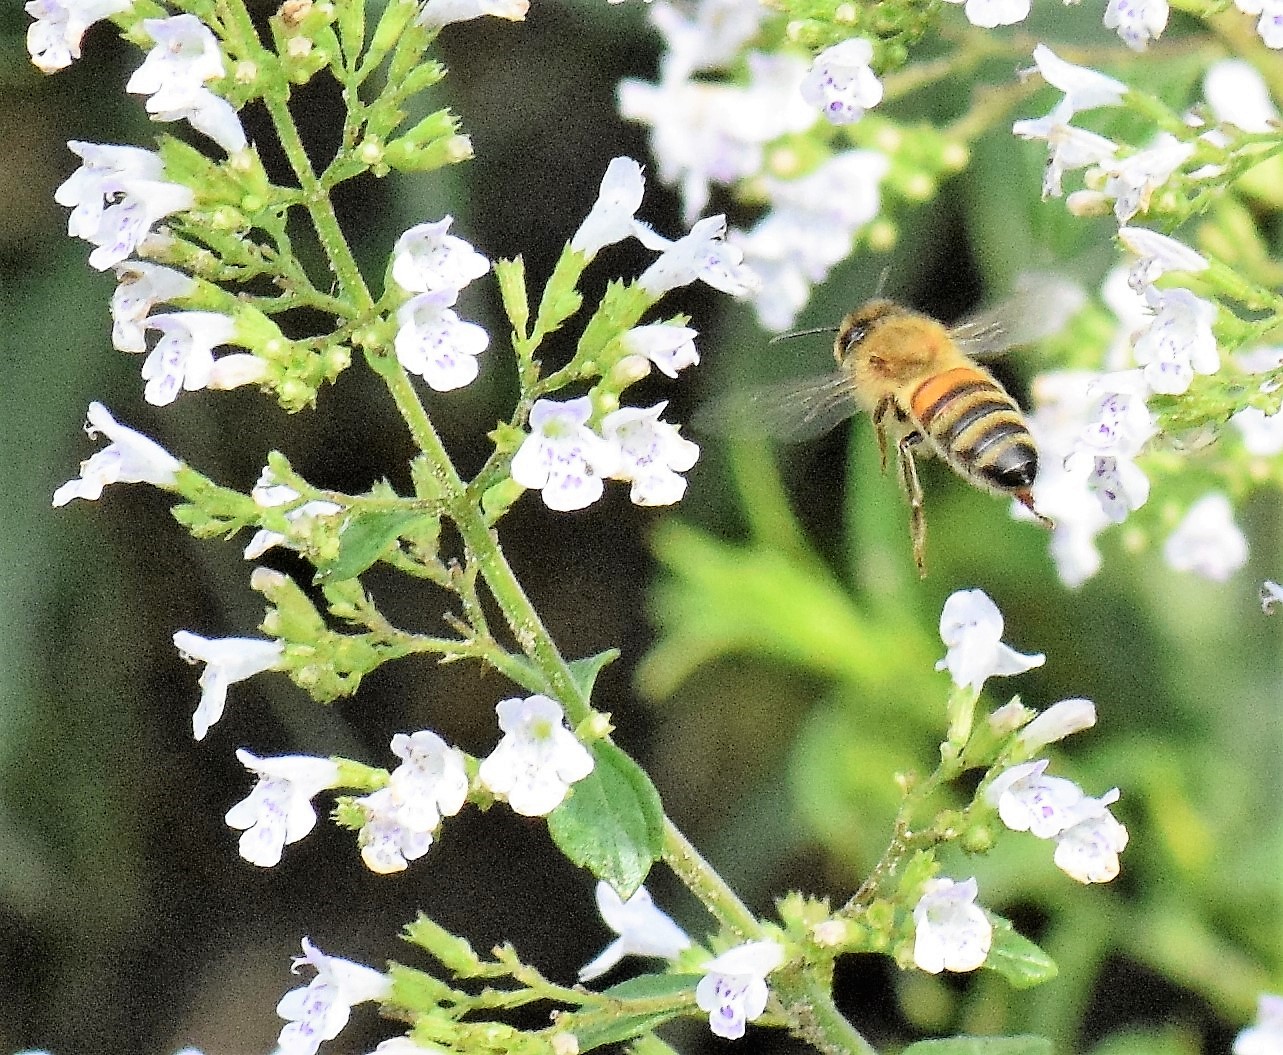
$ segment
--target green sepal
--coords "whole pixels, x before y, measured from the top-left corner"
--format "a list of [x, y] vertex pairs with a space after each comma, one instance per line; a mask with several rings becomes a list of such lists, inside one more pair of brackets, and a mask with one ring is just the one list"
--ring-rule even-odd
[[448, 931], [421, 911], [414, 921], [406, 925], [402, 937], [430, 954], [457, 977], [464, 978], [476, 976], [484, 971], [482, 962], [467, 940]]
[[524, 268], [524, 261], [520, 255], [512, 259], [503, 259], [495, 261], [494, 270], [499, 286], [502, 302], [507, 316], [518, 339], [524, 340], [527, 335], [527, 327], [529, 320], [529, 307]]
[[318, 568], [316, 582], [322, 582], [353, 578], [371, 566], [393, 547], [402, 531], [424, 514], [416, 510], [387, 510], [371, 512], [355, 512], [350, 516], [339, 537], [339, 554], [333, 562]]
[[572, 795], [548, 816], [549, 831], [557, 847], [574, 863], [589, 870], [595, 877], [610, 884], [623, 901], [639, 889], [662, 850], [664, 818], [660, 797], [644, 771], [617, 747], [605, 740], [591, 745], [595, 765], [592, 773], [574, 785]]
[[[558, 1027], [574, 1034], [582, 1052], [626, 1041], [649, 1033], [665, 1022], [686, 1012], [694, 1003], [694, 990], [702, 976], [690, 974], [645, 974], [606, 989], [601, 995], [623, 1002], [607, 1009], [565, 1014], [558, 1018]], [[626, 1002], [644, 1001], [648, 1004], [661, 1003], [661, 1006], [630, 1012]], [[671, 1001], [663, 1007], [662, 1001]]]
[[1051, 1041], [1047, 1038], [1031, 1035], [1005, 1037], [961, 1036], [917, 1042], [904, 1049], [901, 1055], [1052, 1055], [1054, 1049]]
[[1016, 932], [1010, 921], [991, 913], [987, 913], [993, 927], [993, 942], [984, 966], [1000, 974], [1016, 989], [1031, 988], [1051, 980], [1058, 974], [1058, 968], [1054, 961], [1035, 943]]

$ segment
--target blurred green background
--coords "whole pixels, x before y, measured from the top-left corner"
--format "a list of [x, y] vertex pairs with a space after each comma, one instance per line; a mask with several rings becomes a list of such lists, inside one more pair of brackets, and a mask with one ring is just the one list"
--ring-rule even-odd
[[[940, 605], [953, 589], [981, 586], [1000, 604], [1015, 648], [1048, 653], [1044, 668], [989, 688], [1039, 707], [1079, 694], [1097, 701], [1100, 726], [1065, 745], [1054, 767], [1096, 794], [1120, 786], [1119, 816], [1132, 832], [1119, 881], [1082, 889], [1052, 867], [1050, 846], [1012, 835], [985, 859], [949, 859], [951, 875], [978, 875], [985, 905], [1011, 918], [1060, 962], [1061, 978], [1037, 991], [1015, 994], [994, 974], [933, 980], [870, 956], [842, 963], [838, 1002], [880, 1047], [946, 1032], [1044, 1032], [1061, 1050], [1164, 1055], [1226, 1051], [1262, 989], [1283, 990], [1282, 619], [1262, 616], [1255, 585], [1283, 574], [1278, 493], [1262, 490], [1241, 511], [1253, 558], [1226, 586], [1171, 572], [1143, 535], [1106, 535], [1104, 572], [1075, 593], [1058, 585], [1041, 532], [935, 466], [926, 467], [932, 577], [920, 585], [911, 570], [904, 503], [878, 464], [866, 421], [802, 447], [776, 452], [708, 437], [685, 502], [673, 512], [634, 509], [621, 489], [581, 515], [553, 515], [527, 497], [506, 523], [505, 547], [568, 656], [624, 649], [599, 682], [598, 705], [614, 714], [619, 742], [650, 768], [672, 815], [759, 912], [791, 887], [845, 899], [883, 848], [896, 802], [895, 772], [929, 769], [942, 731], [946, 676], [934, 673]], [[66, 139], [147, 144], [156, 130], [122, 88], [139, 57], [100, 26], [87, 37], [85, 60], [49, 79], [27, 63], [19, 4], [1, 13], [0, 429], [4, 429], [0, 720], [0, 1053], [38, 1045], [62, 1055], [171, 1051], [188, 1042], [213, 1055], [270, 1051], [281, 1023], [273, 1012], [303, 934], [329, 952], [374, 964], [416, 956], [395, 934], [421, 908], [483, 948], [505, 938], [554, 978], [566, 979], [609, 938], [592, 909], [592, 882], [555, 855], [540, 824], [466, 810], [408, 873], [379, 879], [363, 870], [350, 835], [324, 823], [270, 872], [243, 863], [222, 814], [249, 789], [233, 751], [341, 753], [384, 765], [391, 733], [430, 726], [475, 754], [494, 743], [493, 704], [512, 690], [498, 675], [416, 661], [378, 672], [354, 698], [322, 710], [279, 677], [233, 687], [226, 717], [200, 745], [190, 738], [197, 679], [169, 643], [177, 628], [213, 637], [251, 634], [262, 615], [239, 546], [189, 540], [168, 515], [166, 497], [142, 487], [112, 487], [101, 501], [52, 511], [48, 498], [93, 448], [78, 429], [93, 398], [221, 482], [248, 489], [274, 446], [315, 484], [359, 491], [384, 474], [403, 486], [409, 443], [384, 392], [356, 369], [323, 395], [318, 411], [290, 418], [252, 393], [187, 393], [168, 409], [143, 404], [137, 362], [110, 349], [107, 305], [113, 279], [91, 272], [51, 194], [75, 166]], [[441, 40], [452, 75], [442, 87], [473, 137], [478, 159], [440, 179], [358, 181], [340, 199], [345, 224], [373, 274], [404, 227], [445, 214], [490, 257], [523, 254], [531, 278], [543, 276], [589, 206], [610, 156], [646, 157], [644, 133], [614, 117], [614, 87], [621, 76], [653, 77], [659, 45], [641, 6], [536, 2], [526, 25], [482, 21], [449, 28]], [[1066, 219], [1060, 202], [1015, 209], [1003, 181], [1040, 178], [1035, 154], [1001, 133], [978, 144], [975, 164], [925, 205], [901, 216], [898, 250], [851, 264], [818, 293], [802, 322], [827, 324], [869, 292], [889, 263], [891, 293], [949, 319], [1034, 262], [1095, 284], [1111, 258], [1102, 228]], [[769, 346], [747, 310], [697, 288], [665, 305], [692, 314], [705, 361], [677, 384], [646, 381], [634, 403], [666, 398], [678, 422], [732, 386], [824, 369], [824, 339]], [[478, 384], [430, 404], [464, 472], [482, 463], [488, 429], [509, 410], [513, 382], [497, 341]], [[371, 587], [392, 617], [435, 632], [446, 601], [415, 585], [376, 577]], [[324, 155], [335, 128], [336, 93], [315, 85], [298, 93], [308, 143]], [[389, 1029], [363, 1011], [326, 1052], [367, 1052]], [[699, 908], [659, 868], [651, 887], [680, 920], [702, 933]], [[479, 281], [465, 294], [462, 313], [503, 332], [493, 285]], [[678, 201], [652, 181], [642, 213], [663, 232], [677, 232]], [[619, 246], [593, 268], [588, 285], [640, 270], [647, 254]], [[695, 1025], [671, 1037], [684, 1052], [720, 1047]], [[1015, 357], [1004, 377], [1018, 394], [1040, 364]], [[754, 1033], [742, 1049], [796, 1050], [787, 1038]], [[273, 164], [261, 112], [245, 118]], [[948, 92], [917, 102], [922, 115], [949, 106]], [[286, 554], [270, 563], [304, 575]]]

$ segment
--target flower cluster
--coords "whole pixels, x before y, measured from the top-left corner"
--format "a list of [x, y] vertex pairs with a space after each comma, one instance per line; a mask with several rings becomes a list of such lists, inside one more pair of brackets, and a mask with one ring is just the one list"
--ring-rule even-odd
[[[401, 871], [428, 850], [444, 818], [459, 813], [472, 790], [464, 754], [427, 730], [393, 737], [390, 750], [402, 761], [379, 787], [352, 801], [361, 819], [358, 840], [363, 861], [372, 871], [383, 874]], [[477, 770], [477, 789], [507, 802], [513, 810], [525, 816], [545, 816], [562, 803], [573, 785], [593, 770], [593, 756], [565, 726], [561, 705], [543, 695], [501, 701], [496, 708], [503, 737]], [[317, 821], [312, 799], [323, 790], [341, 787], [344, 778], [337, 761], [307, 756], [285, 756], [261, 759], [242, 749], [236, 756], [258, 779], [249, 796], [227, 811], [227, 824], [241, 831], [240, 856], [255, 864], [269, 868], [280, 861], [284, 847], [305, 838]]]

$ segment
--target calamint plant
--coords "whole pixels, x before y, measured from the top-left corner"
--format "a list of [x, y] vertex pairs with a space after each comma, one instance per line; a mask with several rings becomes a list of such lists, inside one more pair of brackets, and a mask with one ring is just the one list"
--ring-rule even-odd
[[[108, 21], [144, 55], [124, 87], [163, 128], [152, 147], [71, 141], [76, 167], [55, 194], [93, 269], [113, 272], [112, 344], [141, 360], [142, 400], [176, 414], [193, 391], [253, 387], [289, 412], [312, 413], [321, 392], [348, 370], [366, 371], [386, 388], [415, 447], [404, 492], [383, 481], [355, 495], [314, 486], [275, 450], [247, 492], [218, 481], [92, 402], [86, 432], [101, 445], [53, 495], [54, 506], [97, 500], [110, 485], [144, 482], [173, 496], [173, 518], [197, 539], [240, 538], [249, 563], [286, 548], [313, 570], [309, 582], [257, 564], [246, 575], [267, 609], [255, 637], [175, 631], [174, 647], [201, 670], [192, 734], [206, 741], [245, 679], [280, 674], [321, 704], [352, 694], [383, 663], [423, 654], [500, 674], [493, 749], [477, 758], [427, 728], [395, 734], [384, 757], [261, 756], [240, 746], [246, 792], [225, 814], [245, 861], [270, 869], [328, 813], [372, 873], [423, 869], [461, 811], [503, 809], [543, 821], [556, 848], [596, 881], [597, 908], [616, 938], [572, 979], [549, 978], [507, 943], [484, 953], [423, 914], [405, 925], [406, 955], [385, 965], [358, 964], [303, 937], [291, 970], [304, 982], [280, 999], [279, 1055], [313, 1055], [342, 1032], [357, 1004], [376, 1004], [389, 1023], [379, 1055], [437, 1052], [571, 1055], [628, 1043], [640, 1055], [670, 1051], [657, 1032], [675, 1018], [701, 1019], [717, 1037], [737, 1041], [751, 1024], [785, 1030], [831, 1055], [878, 1050], [832, 993], [838, 958], [875, 955], [923, 976], [989, 971], [1019, 989], [1052, 980], [1057, 965], [1011, 921], [985, 907], [992, 872], [972, 864], [1012, 836], [1082, 886], [1113, 882], [1128, 841], [1117, 788], [1085, 787], [1062, 772], [1055, 744], [1096, 724], [1095, 704], [1077, 697], [1036, 710], [987, 686], [1044, 663], [1005, 644], [1003, 615], [980, 588], [953, 592], [940, 615], [939, 697], [939, 758], [927, 775], [904, 771], [890, 842], [855, 890], [782, 894], [771, 917], [756, 915], [669, 818], [655, 784], [628, 754], [594, 695], [596, 677], [619, 653], [566, 656], [519, 581], [500, 544], [506, 514], [531, 491], [553, 516], [587, 508], [613, 487], [640, 507], [681, 501], [701, 453], [661, 401], [640, 406], [628, 391], [654, 371], [675, 384], [708, 353], [690, 319], [661, 306], [666, 294], [696, 283], [751, 303], [765, 329], [790, 327], [816, 285], [856, 249], [890, 250], [902, 218], [968, 162], [976, 139], [997, 127], [1047, 155], [1040, 189], [1079, 219], [1108, 215], [1121, 263], [1071, 325], [1063, 366], [1035, 379], [1033, 425], [1046, 452], [1035, 500], [1056, 522], [1050, 548], [1062, 579], [1076, 586], [1100, 569], [1096, 535], [1144, 507], [1155, 484], [1181, 488], [1179, 440], [1230, 422], [1224, 459], [1202, 472], [1207, 491], [1140, 525], [1172, 567], [1224, 580], [1248, 557], [1233, 502], [1262, 481], [1277, 484], [1283, 367], [1268, 339], [1283, 320], [1280, 278], [1249, 206], [1283, 207], [1275, 179], [1283, 138], [1270, 95], [1283, 81], [1191, 35], [1208, 62], [1199, 97], [1173, 101], [1066, 58], [1040, 40], [984, 32], [1024, 20], [1029, 0], [966, 0], [964, 9], [900, 0], [879, 4], [712, 0], [648, 8], [667, 45], [658, 80], [621, 83], [619, 112], [649, 127], [657, 179], [680, 189], [686, 229], [662, 234], [648, 223], [643, 164], [617, 156], [548, 275], [528, 275], [522, 258], [492, 259], [451, 215], [427, 217], [399, 235], [380, 273], [362, 273], [333, 205], [334, 190], [361, 175], [427, 179], [473, 154], [461, 120], [447, 107], [413, 120], [421, 95], [448, 75], [436, 48], [443, 27], [477, 18], [524, 19], [528, 0], [288, 0], [264, 20], [238, 0], [28, 0], [30, 57], [46, 73], [74, 63], [88, 27]], [[515, 372], [517, 397], [475, 472], [460, 473], [422, 396], [468, 387], [491, 358]], [[1024, 67], [944, 125], [888, 117], [890, 105], [919, 88], [1003, 59]], [[375, 567], [399, 572], [449, 600], [448, 631], [436, 637], [395, 626], [364, 579]], [[290, 108], [298, 87], [324, 77], [340, 86], [347, 113], [333, 157], [310, 157]], [[1167, 1], [1109, 2], [1102, 19], [1128, 49], [1102, 63], [1128, 69], [1157, 53], [1170, 14]], [[707, 910], [697, 929], [678, 926], [643, 885], [662, 863]], [[584, 272], [628, 239], [648, 253], [646, 266], [587, 295]], [[240, 117], [251, 106], [264, 112], [291, 172], [272, 179]], [[1280, 997], [1265, 996], [1235, 1055], [1278, 1050]], [[1283, 47], [1283, 6], [1241, 3], [1255, 47]], [[503, 334], [464, 317], [461, 293], [490, 283], [507, 317]], [[939, 1052], [1047, 1052], [1045, 1040], [958, 1038]], [[706, 208], [728, 193], [758, 213], [746, 230]], [[1188, 20], [1239, 18], [1219, 5], [1182, 0]], [[944, 25], [942, 56], [912, 63], [914, 49]], [[549, 337], [572, 332], [573, 354], [549, 367]], [[532, 1005], [547, 1013], [537, 1027], [515, 1025], [510, 1012]], [[600, 987], [627, 957], [649, 961], [625, 980]]]

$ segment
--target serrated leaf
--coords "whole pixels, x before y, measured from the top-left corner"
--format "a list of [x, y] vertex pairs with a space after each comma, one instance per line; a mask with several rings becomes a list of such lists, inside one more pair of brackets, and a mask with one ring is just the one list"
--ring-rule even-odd
[[548, 816], [549, 830], [556, 845], [574, 863], [589, 870], [597, 878], [609, 883], [624, 901], [640, 887], [662, 850], [663, 812], [658, 794], [645, 772], [622, 751], [608, 742], [600, 741], [592, 745], [595, 766], [591, 774], [574, 785], [572, 795]]
[[999, 973], [1016, 989], [1030, 988], [1053, 979], [1058, 973], [1057, 965], [1037, 944], [1016, 932], [1010, 922], [1000, 917], [990, 914], [990, 918], [993, 925], [993, 942], [984, 966]]
[[973, 1037], [963, 1036], [923, 1041], [911, 1045], [903, 1050], [902, 1055], [1053, 1055], [1054, 1047], [1049, 1039], [1031, 1035], [1005, 1037]]
[[344, 526], [340, 535], [340, 549], [336, 559], [318, 570], [317, 581], [337, 580], [353, 578], [376, 562], [390, 547], [405, 528], [424, 514], [411, 510], [391, 510], [354, 514]]
[[596, 678], [604, 667], [618, 658], [621, 653], [617, 648], [611, 648], [592, 656], [570, 661], [568, 665], [573, 679], [585, 699], [590, 701]]

